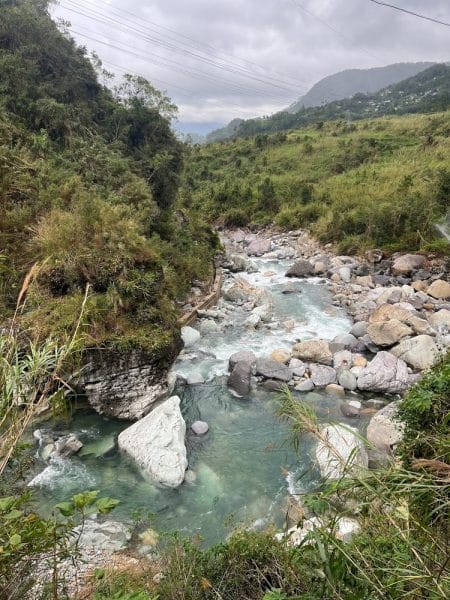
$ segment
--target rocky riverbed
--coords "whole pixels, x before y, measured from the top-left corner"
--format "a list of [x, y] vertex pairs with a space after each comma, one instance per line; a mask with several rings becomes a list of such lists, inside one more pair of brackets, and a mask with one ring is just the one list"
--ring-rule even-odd
[[[150, 365], [120, 365], [120, 385], [128, 381], [127, 397], [134, 398], [131, 413], [121, 398], [116, 411], [113, 398], [121, 393], [116, 385], [106, 386], [107, 403], [102, 397], [99, 373], [90, 379], [95, 385], [92, 405], [103, 417], [87, 411], [76, 414], [73, 423], [57, 428], [45, 425], [35, 435], [42, 467], [29, 484], [36, 489], [36, 499], [44, 509], [72, 492], [94, 487], [123, 501], [113, 518], [121, 521], [120, 548], [129, 544], [130, 513], [137, 508], [156, 513], [155, 528], [164, 531], [176, 528], [186, 535], [201, 534], [209, 544], [228, 535], [224, 522], [232, 516], [233, 523], [259, 529], [272, 521], [279, 527], [295, 524], [302, 510], [297, 497], [323, 478], [334, 478], [342, 475], [342, 462], [351, 457], [356, 469], [388, 461], [402, 433], [394, 418], [398, 399], [450, 346], [450, 288], [447, 263], [432, 255], [395, 255], [386, 259], [381, 251], [373, 251], [362, 258], [334, 255], [330, 246], [322, 247], [304, 231], [280, 233], [268, 229], [257, 233], [240, 230], [221, 233], [224, 248], [222, 297], [214, 308], [199, 312], [197, 322], [181, 331], [183, 347], [166, 379], [156, 376]], [[275, 416], [276, 395], [287, 384], [295, 398], [312, 406], [323, 423], [323, 445], [305, 439], [298, 456], [283, 444], [289, 431]], [[156, 534], [138, 530], [134, 532], [134, 547], [142, 554], [155, 552]], [[101, 534], [117, 542], [114, 523], [108, 522]], [[302, 531], [292, 530], [293, 539], [301, 540], [314, 523], [310, 518]], [[356, 523], [342, 522], [343, 539], [358, 527]], [[94, 534], [85, 544], [88, 559], [96, 545]], [[373, 447], [368, 450], [360, 441], [360, 434], [366, 434]], [[141, 418], [133, 426], [113, 418]], [[101, 557], [109, 544], [102, 538]], [[132, 388], [134, 380], [139, 380], [136, 396]], [[93, 531], [103, 523], [93, 523]]]

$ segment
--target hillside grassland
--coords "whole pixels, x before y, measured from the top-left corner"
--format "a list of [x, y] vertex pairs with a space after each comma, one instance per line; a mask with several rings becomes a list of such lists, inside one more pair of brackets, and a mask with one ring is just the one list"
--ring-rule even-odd
[[450, 181], [450, 111], [428, 115], [388, 117], [348, 123], [342, 120], [326, 122], [288, 132], [222, 142], [192, 149], [185, 172], [181, 198], [184, 203], [207, 215], [210, 221], [239, 226], [251, 224], [261, 225], [273, 222], [285, 228], [308, 227], [324, 242], [337, 242], [341, 251], [354, 252], [376, 246], [391, 250], [447, 249], [444, 243], [436, 242], [436, 232], [433, 226], [445, 213], [449, 205]]

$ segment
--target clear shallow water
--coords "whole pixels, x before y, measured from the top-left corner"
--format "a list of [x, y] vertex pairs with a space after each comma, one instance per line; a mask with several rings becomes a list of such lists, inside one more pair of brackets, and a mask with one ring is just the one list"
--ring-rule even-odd
[[[343, 312], [331, 306], [331, 296], [326, 286], [316, 280], [304, 281], [284, 279], [284, 273], [290, 262], [257, 260], [259, 272], [245, 276], [252, 284], [264, 287], [271, 292], [274, 309], [274, 329], [246, 330], [241, 325], [248, 313], [221, 301], [221, 305], [231, 311], [226, 318], [231, 324], [220, 332], [204, 337], [174, 365], [175, 372], [185, 375], [200, 371], [209, 381], [202, 385], [182, 387], [178, 391], [182, 401], [182, 409], [188, 428], [187, 443], [189, 466], [196, 479], [175, 490], [158, 488], [141, 474], [134, 464], [114, 449], [114, 437], [129, 424], [104, 418], [87, 409], [76, 411], [70, 426], [85, 445], [80, 456], [51, 463], [42, 473], [45, 463], [36, 464], [36, 473], [41, 472], [39, 484], [36, 488], [35, 500], [42, 512], [49, 512], [55, 503], [85, 489], [95, 489], [122, 501], [112, 516], [118, 520], [130, 521], [134, 512], [154, 514], [153, 528], [165, 532], [177, 530], [187, 537], [199, 533], [208, 545], [225, 538], [233, 526], [262, 527], [271, 523], [281, 526], [286, 512], [286, 499], [289, 493], [302, 493], [319, 483], [319, 476], [312, 459], [314, 448], [312, 441], [304, 438], [297, 456], [287, 443], [288, 427], [277, 419], [275, 413], [276, 395], [257, 389], [245, 400], [235, 399], [226, 387], [224, 374], [229, 355], [240, 349], [253, 349], [258, 356], [270, 354], [271, 349], [291, 346], [296, 339], [318, 336], [330, 339], [349, 330], [350, 322]], [[355, 426], [355, 422], [344, 419], [339, 409], [340, 400], [323, 392], [313, 392], [298, 398], [312, 404], [322, 420], [342, 421]], [[189, 425], [197, 419], [208, 421], [210, 432], [200, 440], [189, 432]], [[279, 323], [287, 318], [296, 320], [295, 328], [289, 331]], [[286, 285], [299, 287], [301, 294], [281, 294]], [[62, 435], [68, 430], [61, 426], [57, 433]], [[363, 429], [365, 423], [362, 418], [357, 425]], [[275, 275], [265, 276], [267, 271], [274, 271]]]

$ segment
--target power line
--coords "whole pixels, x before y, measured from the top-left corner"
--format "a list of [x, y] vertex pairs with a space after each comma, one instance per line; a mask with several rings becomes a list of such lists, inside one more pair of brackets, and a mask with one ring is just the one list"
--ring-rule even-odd
[[[219, 63], [207, 56], [203, 56], [185, 48], [181, 48], [175, 44], [156, 38], [150, 36], [145, 32], [107, 15], [91, 10], [87, 13], [69, 7], [62, 4], [67, 10], [101, 23], [102, 24], [111, 24], [115, 26], [119, 25], [120, 27], [130, 31], [136, 36], [147, 41], [157, 44], [173, 52], [180, 53], [185, 56], [189, 56], [218, 69], [223, 70], [235, 75], [256, 81], [281, 90], [291, 91], [297, 93], [299, 91], [290, 84], [283, 83], [277, 83], [276, 80], [271, 81], [267, 78], [263, 79], [248, 70], [241, 67], [233, 67], [228, 65], [223, 61]], [[79, 6], [72, 0], [68, 0], [72, 5]]]
[[291, 3], [295, 5], [297, 8], [315, 19], [321, 23], [330, 30], [355, 47], [370, 57], [374, 59], [383, 65], [385, 61], [381, 60], [380, 58], [361, 47], [356, 45], [351, 39], [339, 30], [317, 15], [306, 8], [297, 0], [291, 0]]
[[450, 23], [431, 17], [394, 5], [384, 2], [377, 0], [368, 0], [371, 2], [378, 5], [388, 7], [401, 12], [429, 21], [445, 26], [450, 27]]
[[[267, 69], [261, 65], [252, 61], [233, 55], [204, 42], [195, 39], [172, 29], [150, 20], [139, 16], [139, 21], [138, 25], [142, 26], [142, 23], [151, 25], [151, 29], [155, 31], [154, 26], [157, 30], [161, 29], [167, 32], [173, 36], [186, 40], [190, 43], [180, 42], [189, 47], [197, 49], [204, 47], [208, 52], [212, 51], [217, 55], [227, 56], [231, 58], [230, 63], [239, 66], [235, 61], [238, 61], [251, 67], [260, 69], [268, 78], [281, 82], [284, 75], [276, 77], [269, 75]], [[118, 15], [123, 19], [122, 15], [129, 15], [134, 18], [132, 22], [136, 24], [135, 18], [138, 17], [134, 13], [122, 8], [121, 9], [107, 5], [103, 1], [103, 5], [108, 7], [106, 12]], [[307, 83], [304, 79], [302, 80], [297, 78], [289, 77], [294, 83], [303, 84]], [[85, 4], [89, 4], [89, 0], [78, 0]]]
[[[149, 62], [161, 66], [167, 67], [172, 70], [179, 72], [185, 75], [187, 74], [191, 77], [208, 81], [213, 84], [224, 83], [233, 88], [241, 94], [259, 95], [257, 91], [251, 91], [235, 83], [227, 81], [205, 73], [193, 68], [186, 69], [185, 65], [172, 60], [150, 52], [144, 55], [136, 52], [133, 46], [121, 42], [121, 46], [125, 46], [128, 48], [122, 48], [118, 46], [76, 30], [72, 28], [71, 30], [74, 34], [124, 53], [128, 54], [148, 63]], [[268, 94], [264, 92], [258, 92], [267, 99]], [[150, 60], [148, 56], [154, 56], [157, 60], [154, 59]], [[279, 100], [279, 96], [275, 96]]]

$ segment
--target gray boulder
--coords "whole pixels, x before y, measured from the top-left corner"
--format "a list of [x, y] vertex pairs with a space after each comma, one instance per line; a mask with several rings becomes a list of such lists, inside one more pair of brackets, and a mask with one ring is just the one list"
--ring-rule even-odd
[[247, 250], [247, 254], [250, 256], [260, 256], [271, 251], [271, 239], [255, 239], [248, 245]]
[[430, 368], [435, 364], [439, 356], [439, 351], [432, 337], [427, 335], [420, 335], [410, 339], [404, 340], [391, 349], [391, 353], [404, 361], [413, 368], [419, 370]]
[[289, 268], [285, 275], [287, 277], [295, 277], [300, 278], [305, 277], [309, 277], [315, 274], [315, 270], [314, 265], [307, 260], [303, 259], [299, 259]]
[[355, 323], [350, 331], [351, 334], [357, 338], [359, 338], [363, 336], [367, 333], [368, 323], [367, 321], [360, 321]]
[[98, 551], [105, 551], [110, 553], [125, 549], [131, 538], [131, 531], [129, 526], [115, 521], [106, 521], [100, 522], [90, 518], [85, 520], [84, 524], [76, 527], [73, 531], [82, 555], [87, 551], [91, 551], [94, 549]]
[[250, 267], [250, 263], [248, 259], [245, 255], [237, 254], [232, 254], [228, 256], [224, 266], [228, 268], [233, 273], [245, 271]]
[[181, 336], [185, 347], [189, 347], [195, 344], [201, 337], [200, 332], [193, 328], [188, 326], [186, 326], [181, 328]]
[[347, 368], [341, 368], [338, 372], [338, 382], [344, 389], [352, 391], [356, 390], [357, 386], [357, 378], [355, 374]]
[[305, 378], [297, 383], [294, 388], [297, 391], [304, 392], [308, 392], [313, 390], [314, 388], [314, 383], [310, 380], [312, 379], [307, 379]]
[[337, 379], [335, 370], [332, 368], [324, 365], [316, 364], [310, 364], [310, 368], [311, 380], [316, 387], [324, 387], [332, 383], [336, 383]]
[[408, 386], [408, 369], [406, 363], [402, 360], [394, 356], [391, 352], [381, 351], [376, 356], [363, 370], [358, 378], [357, 382], [359, 390], [386, 393], [400, 393], [406, 390]]
[[251, 376], [253, 368], [254, 368], [252, 363], [242, 361], [235, 364], [227, 380], [227, 384], [236, 395], [240, 397], [246, 396], [250, 393], [251, 387]]
[[442, 309], [432, 314], [428, 318], [429, 322], [433, 328], [440, 332], [444, 333], [450, 331], [450, 310], [446, 309]]
[[347, 350], [343, 350], [336, 352], [333, 356], [333, 368], [337, 369], [343, 366], [347, 366], [349, 369], [352, 365], [352, 361], [353, 357], [351, 352]]
[[229, 361], [229, 371], [232, 371], [236, 364], [244, 362], [245, 363], [250, 363], [251, 366], [254, 367], [256, 366], [256, 355], [251, 351], [247, 350], [243, 350], [234, 353], [230, 356]]
[[258, 358], [256, 366], [256, 374], [262, 376], [267, 379], [273, 379], [288, 382], [292, 379], [292, 373], [291, 369], [284, 365], [279, 363], [273, 359], [265, 358]]
[[403, 426], [401, 422], [396, 419], [399, 404], [398, 400], [389, 404], [380, 410], [370, 420], [367, 430], [367, 438], [369, 442], [379, 450], [390, 454], [397, 444], [401, 441], [403, 432]]
[[188, 462], [186, 454], [185, 439], [186, 426], [180, 410], [180, 397], [174, 396], [164, 401], [149, 414], [120, 433], [118, 437], [118, 445], [120, 450], [129, 455], [148, 476], [161, 485], [174, 488], [179, 486], [183, 481]]
[[58, 456], [64, 458], [72, 456], [80, 451], [83, 446], [83, 443], [73, 433], [66, 436], [60, 438], [56, 441], [54, 445], [54, 449], [51, 453], [51, 456]]

